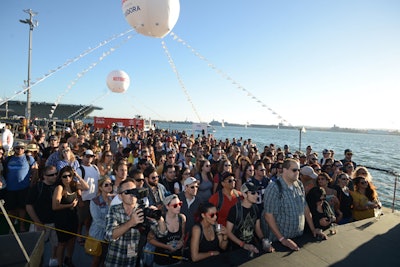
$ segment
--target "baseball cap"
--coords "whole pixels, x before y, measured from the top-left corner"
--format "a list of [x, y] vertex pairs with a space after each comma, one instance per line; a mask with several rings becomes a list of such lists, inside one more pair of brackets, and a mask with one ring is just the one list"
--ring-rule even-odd
[[94, 156], [94, 154], [92, 150], [88, 149], [85, 151], [85, 155], [89, 155]]
[[304, 166], [300, 169], [300, 173], [303, 175], [305, 175], [311, 177], [312, 179], [316, 179], [318, 176], [318, 175], [311, 166]]
[[20, 141], [16, 141], [16, 143], [15, 141], [13, 147], [15, 148], [20, 147], [25, 148], [25, 146], [26, 146], [24, 142]]
[[184, 182], [184, 186], [186, 186], [191, 185], [191, 184], [196, 182], [197, 184], [198, 180], [196, 178], [192, 177], [188, 177]]
[[257, 191], [257, 187], [252, 183], [251, 182], [247, 182], [241, 186], [241, 192], [244, 193], [248, 192], [248, 191], [252, 192]]
[[187, 145], [184, 143], [183, 143], [179, 146], [182, 148], [187, 148]]
[[327, 149], [324, 149], [322, 153], [325, 154], [331, 152]]

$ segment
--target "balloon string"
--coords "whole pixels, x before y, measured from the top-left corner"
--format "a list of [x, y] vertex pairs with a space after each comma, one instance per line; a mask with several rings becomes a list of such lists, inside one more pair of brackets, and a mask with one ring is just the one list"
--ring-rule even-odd
[[93, 107], [93, 104], [97, 102], [108, 95], [109, 95], [110, 91], [108, 91], [101, 95], [95, 99], [89, 104], [84, 106], [75, 112], [68, 116], [68, 119], [78, 116], [82, 113], [85, 113], [81, 111], [84, 111], [86, 109], [90, 109], [88, 108]]
[[168, 59], [168, 61], [180, 84], [183, 91], [187, 98], [187, 101], [190, 103], [193, 110], [199, 121], [199, 122], [203, 122], [202, 121], [197, 111], [189, 94], [185, 87], [185, 86], [182, 80], [174, 62], [172, 58], [164, 41], [161, 42], [161, 43], [165, 53]]
[[22, 85], [23, 89], [24, 90], [16, 91], [14, 95], [8, 98], [2, 99], [0, 102], [0, 106], [9, 101], [13, 99], [19, 95], [26, 92], [29, 89], [37, 85], [45, 80], [54, 74], [89, 54], [101, 47], [116, 39], [121, 37], [132, 31], [134, 29], [130, 29], [122, 33], [114, 35], [106, 40], [102, 42], [101, 42], [96, 46], [94, 48], [90, 48], [84, 51], [84, 52], [72, 59], [68, 59], [66, 62], [51, 70], [47, 73], [42, 76], [43, 77], [38, 78], [34, 81], [31, 82], [29, 87], [23, 86]]
[[248, 98], [249, 97], [255, 101], [263, 107], [268, 109], [272, 114], [276, 116], [276, 118], [280, 120], [281, 123], [285, 123], [290, 126], [292, 126], [292, 124], [290, 123], [280, 115], [272, 109], [269, 107], [248, 90], [223, 71], [222, 70], [218, 68], [205, 57], [198, 52], [191, 46], [185, 41], [178, 36], [173, 32], [172, 31], [169, 35], [173, 37], [171, 38], [179, 43], [180, 43], [187, 48], [196, 56], [200, 59], [207, 63], [208, 67], [209, 67], [215, 71], [216, 73], [220, 75], [225, 79], [229, 81], [240, 90], [246, 93], [247, 93]]
[[[165, 117], [158, 113], [147, 105], [142, 101], [139, 100], [141, 99], [134, 97], [136, 96], [130, 95], [131, 98], [136, 102], [136, 101], [138, 102], [153, 113], [159, 118], [163, 120], [168, 120]], [[132, 105], [132, 103], [127, 100], [129, 99], [125, 98], [124, 98], [131, 106], [133, 108], [139, 113], [140, 112], [136, 107]]]
[[118, 48], [124, 44], [130, 39], [134, 36], [132, 35], [128, 35], [122, 42], [115, 46], [110, 48], [108, 51], [102, 53], [97, 62], [92, 63], [89, 67], [85, 69], [76, 75], [76, 78], [70, 82], [65, 91], [58, 96], [52, 107], [50, 111], [49, 118], [52, 118], [55, 111], [61, 100], [72, 88], [84, 75], [95, 67], [105, 58], [115, 51]]

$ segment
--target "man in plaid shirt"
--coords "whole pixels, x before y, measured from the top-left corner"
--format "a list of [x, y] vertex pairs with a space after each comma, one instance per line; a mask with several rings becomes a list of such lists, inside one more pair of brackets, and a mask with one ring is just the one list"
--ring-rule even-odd
[[[137, 207], [136, 185], [132, 179], [128, 178], [120, 183], [118, 190], [119, 197], [122, 201], [122, 203], [117, 205], [111, 206], [109, 212], [106, 217], [106, 228], [105, 239], [109, 241], [108, 251], [105, 262], [105, 266], [135, 266], [139, 247], [140, 232], [135, 226], [144, 222], [143, 210]], [[158, 222], [158, 229], [161, 233], [166, 231], [166, 226], [162, 216]]]

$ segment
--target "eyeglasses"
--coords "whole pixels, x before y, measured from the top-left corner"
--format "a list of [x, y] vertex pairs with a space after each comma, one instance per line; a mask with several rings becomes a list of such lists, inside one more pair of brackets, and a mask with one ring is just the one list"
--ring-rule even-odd
[[148, 177], [153, 180], [154, 180], [159, 178], [159, 176], [154, 176], [152, 177]]
[[182, 206], [182, 202], [179, 202], [175, 204], [170, 204], [173, 208], [177, 208], [178, 206], [181, 207]]
[[135, 179], [136, 182], [144, 182], [145, 179], [142, 179], [138, 178], [140, 179]]
[[26, 149], [23, 147], [16, 147], [13, 149], [17, 150]]
[[300, 169], [298, 168], [294, 168], [290, 170], [292, 170], [292, 172], [300, 172]]
[[171, 156], [167, 158], [171, 159], [174, 159], [176, 157]]
[[194, 189], [200, 187], [198, 186], [190, 186], [191, 189]]
[[136, 192], [137, 192], [136, 188], [131, 188], [133, 189], [128, 189], [121, 192], [122, 193], [126, 195], [129, 195], [136, 196]]
[[232, 183], [236, 181], [236, 179], [229, 179], [224, 181], [227, 181], [225, 182]]
[[263, 172], [267, 170], [265, 169], [261, 169], [257, 171], [262, 171]]
[[53, 173], [47, 174], [44, 175], [46, 176], [56, 176], [57, 174], [57, 172]]
[[218, 212], [213, 213], [207, 214], [210, 218], [218, 217]]
[[71, 178], [73, 176], [70, 174], [67, 174], [60, 176], [65, 179], [67, 178]]
[[103, 185], [104, 187], [108, 187], [112, 185], [111, 183], [104, 183]]

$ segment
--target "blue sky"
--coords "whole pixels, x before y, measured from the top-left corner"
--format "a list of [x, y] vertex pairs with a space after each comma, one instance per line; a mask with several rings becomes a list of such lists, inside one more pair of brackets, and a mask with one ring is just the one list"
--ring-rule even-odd
[[[29, 17], [23, 10], [30, 8], [37, 12], [38, 27], [33, 30], [32, 49], [31, 81], [37, 80], [61, 66], [61, 69], [31, 88], [32, 101], [56, 102], [87, 105], [91, 103], [104, 109], [94, 114], [98, 116], [131, 118], [138, 114], [155, 119], [169, 120], [218, 121], [257, 124], [277, 124], [282, 118], [292, 125], [305, 126], [400, 129], [397, 94], [400, 82], [400, 0], [341, 0], [337, 1], [307, 0], [285, 0], [281, 1], [261, 0], [197, 0], [181, 0], [180, 17], [172, 32], [187, 43], [179, 42], [169, 35], [161, 39], [143, 36], [132, 31], [108, 43], [109, 38], [132, 29], [122, 14], [121, 1], [91, 0], [50, 1], [40, 0], [2, 0], [0, 4], [0, 27], [2, 35], [0, 46], [0, 98], [9, 98], [22, 89], [23, 81], [27, 79], [28, 39], [28, 26], [18, 21]], [[116, 69], [127, 71], [131, 81], [128, 91], [123, 94], [110, 93], [106, 84], [107, 74]], [[168, 60], [161, 42], [164, 42], [179, 74], [179, 80]], [[65, 63], [102, 43], [106, 43], [69, 65]], [[13, 99], [26, 100], [26, 95], [22, 94]]]

